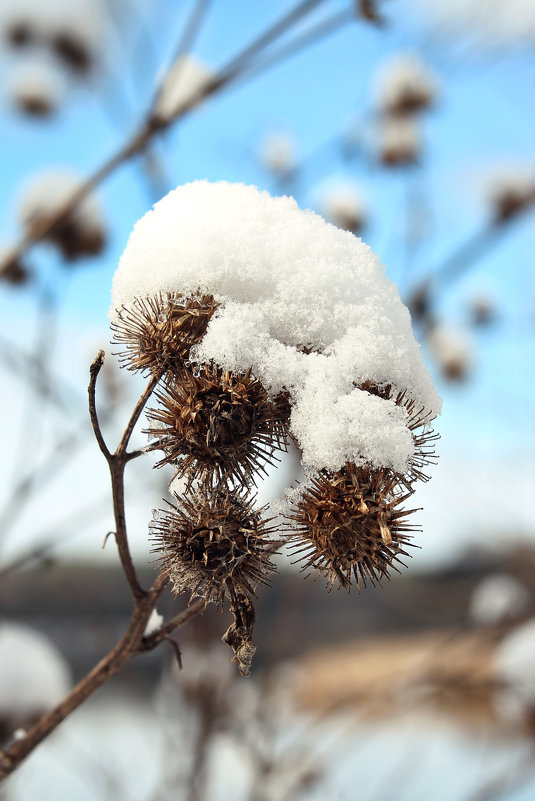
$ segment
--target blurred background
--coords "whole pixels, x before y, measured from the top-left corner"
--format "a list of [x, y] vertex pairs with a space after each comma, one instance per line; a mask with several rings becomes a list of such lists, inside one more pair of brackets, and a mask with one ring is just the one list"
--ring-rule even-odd
[[[320, 799], [471, 801], [533, 799], [535, 792], [535, 545], [534, 493], [535, 285], [535, 2], [531, 0], [314, 0], [240, 4], [213, 0], [0, 0], [0, 407], [3, 421], [0, 484], [0, 728], [4, 741], [63, 695], [117, 641], [130, 615], [130, 600], [113, 541], [100, 547], [113, 522], [107, 467], [93, 439], [87, 411], [88, 367], [100, 347], [108, 354], [98, 393], [105, 436], [113, 443], [120, 434], [144, 381], [119, 369], [110, 341], [108, 314], [112, 276], [134, 223], [169, 189], [198, 178], [252, 183], [274, 194], [288, 194], [364, 240], [378, 255], [412, 313], [414, 331], [444, 402], [438, 429], [440, 461], [413, 500], [421, 528], [408, 570], [385, 586], [350, 595], [325, 589], [282, 558], [273, 588], [259, 595], [254, 676], [239, 680], [219, 639], [229, 622], [211, 613], [178, 636], [185, 670], [179, 675], [172, 647], [137, 659], [66, 722], [2, 788], [4, 798], [224, 801]], [[127, 515], [133, 554], [147, 584], [156, 575], [146, 531], [153, 512], [170, 493], [150, 454], [128, 466]], [[263, 503], [281, 496], [296, 467], [291, 452], [258, 491]], [[79, 206], [53, 225], [54, 215], [82, 187]], [[169, 616], [186, 603], [165, 596], [157, 611]]]

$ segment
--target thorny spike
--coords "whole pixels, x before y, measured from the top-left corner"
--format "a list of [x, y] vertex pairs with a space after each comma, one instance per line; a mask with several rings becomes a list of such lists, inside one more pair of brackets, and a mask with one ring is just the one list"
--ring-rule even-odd
[[302, 570], [309, 575], [315, 570], [326, 577], [329, 589], [337, 583], [349, 591], [354, 577], [358, 591], [368, 581], [379, 585], [390, 569], [397, 570], [394, 562], [401, 562], [399, 554], [408, 555], [404, 548], [410, 545], [411, 533], [418, 529], [404, 520], [413, 510], [404, 510], [398, 507], [413, 493], [400, 490], [403, 484], [393, 472], [387, 469], [372, 469], [348, 463], [340, 471], [321, 470], [310, 482], [288, 516], [293, 554], [299, 556], [296, 562], [303, 562]]

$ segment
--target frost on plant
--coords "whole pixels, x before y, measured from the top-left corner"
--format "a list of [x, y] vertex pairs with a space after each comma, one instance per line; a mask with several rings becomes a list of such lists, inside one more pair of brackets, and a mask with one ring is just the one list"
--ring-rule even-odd
[[[251, 640], [256, 585], [264, 583], [274, 566], [270, 558], [284, 539], [306, 555], [304, 568], [325, 575], [329, 585], [353, 586], [381, 580], [406, 552], [414, 526], [407, 522], [410, 511], [403, 507], [417, 480], [427, 480], [425, 466], [434, 459], [431, 420], [440, 412], [440, 402], [412, 333], [410, 316], [376, 256], [361, 240], [311, 212], [300, 210], [292, 197], [275, 198], [246, 185], [197, 181], [172, 191], [136, 224], [113, 281], [112, 329], [125, 366], [161, 378], [156, 405], [147, 415], [154, 448], [163, 454], [157, 466], [170, 463], [185, 485], [185, 494], [170, 508], [158, 514], [152, 525], [153, 543], [176, 591], [230, 607], [235, 620], [225, 636], [243, 672], [247, 674], [254, 649]], [[308, 480], [301, 487], [289, 489], [282, 530], [275, 531], [249, 494], [258, 476], [290, 439], [299, 447]]]

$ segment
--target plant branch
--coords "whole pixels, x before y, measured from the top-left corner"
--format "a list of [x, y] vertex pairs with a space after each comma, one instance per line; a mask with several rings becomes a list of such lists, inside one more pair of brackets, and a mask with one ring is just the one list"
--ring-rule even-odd
[[103, 350], [100, 350], [90, 367], [90, 381], [88, 389], [89, 401], [89, 410], [90, 418], [94, 434], [100, 449], [108, 461], [111, 457], [111, 454], [104, 439], [101, 429], [96, 408], [96, 400], [95, 396], [97, 379], [104, 362], [105, 355]]
[[[66, 698], [50, 712], [42, 717], [27, 733], [24, 738], [16, 741], [0, 752], [0, 781], [10, 775], [31, 752], [64, 720], [88, 698], [123, 667], [132, 657], [139, 653], [149, 651], [156, 647], [162, 640], [155, 635], [151, 638], [144, 638], [143, 634], [149, 618], [166, 584], [166, 579], [159, 577], [149, 592], [137, 602], [126, 632], [113, 649], [91, 670], [89, 674], [76, 685]], [[196, 604], [174, 618], [165, 628], [169, 630], [172, 622], [173, 630], [184, 625], [203, 610]]]

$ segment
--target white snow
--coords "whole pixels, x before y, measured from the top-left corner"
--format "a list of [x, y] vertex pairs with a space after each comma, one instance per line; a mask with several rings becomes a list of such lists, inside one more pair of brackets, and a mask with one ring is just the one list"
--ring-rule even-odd
[[506, 685], [497, 695], [496, 700], [497, 711], [505, 718], [511, 720], [521, 720], [526, 713], [532, 712], [535, 708], [535, 619], [532, 619], [516, 628], [502, 640], [495, 655], [494, 670], [495, 677]]
[[513, 577], [506, 574], [494, 574], [486, 577], [478, 583], [470, 599], [469, 617], [475, 624], [487, 626], [498, 625], [507, 621], [516, 619], [525, 612], [529, 605], [531, 598], [531, 594], [525, 585]]
[[[441, 404], [412, 333], [409, 313], [376, 255], [358, 237], [335, 227], [313, 212], [300, 210], [292, 197], [274, 198], [252, 186], [198, 181], [173, 190], [136, 224], [114, 277], [111, 312], [137, 296], [147, 296], [160, 291], [174, 291], [188, 295], [198, 290], [212, 294], [222, 303], [193, 357], [201, 361], [212, 360], [228, 370], [244, 371], [250, 368], [273, 394], [287, 388], [292, 401], [291, 427], [301, 446], [306, 467], [341, 467], [346, 460], [403, 470], [414, 449], [403, 410], [354, 386], [368, 380], [378, 385], [392, 384], [394, 390], [404, 390], [431, 414], [439, 413]], [[317, 351], [305, 355], [299, 346]]]
[[13, 623], [1, 622], [0, 627], [0, 715], [21, 717], [46, 711], [60, 702], [70, 689], [70, 669], [61, 655], [48, 639], [38, 632], [28, 627]]
[[198, 59], [190, 55], [183, 55], [172, 66], [164, 79], [153, 111], [154, 115], [166, 120], [174, 117], [181, 109], [185, 108], [197, 98], [201, 98], [203, 88], [214, 78], [214, 73], [203, 63]]
[[149, 618], [146, 625], [143, 636], [148, 637], [160, 629], [164, 621], [163, 616], [158, 613], [156, 608], [153, 609]]

